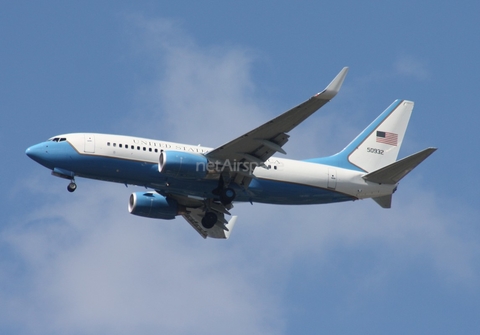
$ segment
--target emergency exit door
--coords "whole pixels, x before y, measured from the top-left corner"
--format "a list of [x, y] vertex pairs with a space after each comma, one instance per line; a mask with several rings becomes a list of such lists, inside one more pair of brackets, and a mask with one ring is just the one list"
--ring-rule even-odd
[[329, 189], [336, 189], [337, 181], [337, 173], [335, 168], [329, 168], [328, 171], [329, 176], [328, 177], [328, 183], [327, 185]]
[[84, 137], [84, 152], [87, 153], [94, 153], [95, 151], [95, 138], [93, 134], [85, 134]]

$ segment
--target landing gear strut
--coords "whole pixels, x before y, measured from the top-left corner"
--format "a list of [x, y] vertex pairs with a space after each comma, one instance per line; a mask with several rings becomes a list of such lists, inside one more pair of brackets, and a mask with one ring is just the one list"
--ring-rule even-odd
[[67, 187], [67, 190], [70, 192], [74, 192], [76, 190], [77, 186], [74, 180], [72, 180]]
[[221, 175], [219, 179], [218, 187], [212, 191], [212, 193], [219, 196], [220, 200], [220, 201], [224, 206], [228, 205], [235, 199], [236, 195], [235, 190], [229, 187], [228, 188], [228, 183], [225, 183], [223, 175]]
[[210, 229], [214, 226], [218, 219], [217, 215], [213, 212], [206, 212], [201, 222], [203, 227], [206, 229]]
[[227, 205], [231, 203], [235, 198], [236, 194], [234, 190], [231, 188], [225, 188], [220, 191], [220, 200], [223, 205]]

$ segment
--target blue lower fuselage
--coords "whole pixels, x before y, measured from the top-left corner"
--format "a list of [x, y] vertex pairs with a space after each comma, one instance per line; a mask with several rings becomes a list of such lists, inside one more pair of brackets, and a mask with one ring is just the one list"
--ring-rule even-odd
[[[49, 169], [59, 172], [65, 176], [75, 176], [130, 185], [136, 185], [156, 190], [160, 193], [166, 195], [170, 193], [186, 196], [193, 196], [205, 198], [216, 198], [212, 192], [218, 185], [218, 180], [212, 179], [206, 179], [198, 180], [167, 177], [158, 172], [158, 163], [126, 159], [125, 158], [104, 156], [96, 154], [81, 154], [67, 142], [54, 143], [50, 141], [38, 144], [27, 149], [27, 155]], [[235, 184], [229, 184], [236, 192], [235, 202], [254, 202], [276, 204], [318, 204], [357, 200], [354, 197], [328, 189], [283, 181], [258, 178], [254, 178], [247, 189]]]

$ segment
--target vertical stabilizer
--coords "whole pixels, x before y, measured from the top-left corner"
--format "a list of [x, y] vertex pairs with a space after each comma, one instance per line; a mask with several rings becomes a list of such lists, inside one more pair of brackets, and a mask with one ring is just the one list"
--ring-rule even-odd
[[390, 164], [396, 161], [402, 144], [409, 120], [413, 109], [414, 103], [406, 100], [397, 100], [391, 105], [374, 121], [353, 141], [343, 151], [348, 154], [348, 161], [352, 164], [367, 172], [371, 172]]
[[335, 155], [328, 157], [312, 159], [306, 160], [313, 162], [320, 163], [367, 172], [375, 171], [396, 161], [407, 127], [413, 109], [414, 103], [406, 100], [396, 100], [383, 112], [343, 150]]
[[330, 165], [367, 172], [372, 172], [395, 162], [398, 156], [400, 149], [414, 105], [413, 101], [401, 100], [396, 100], [348, 145], [341, 152], [329, 157], [317, 158], [306, 160], [312, 162]]

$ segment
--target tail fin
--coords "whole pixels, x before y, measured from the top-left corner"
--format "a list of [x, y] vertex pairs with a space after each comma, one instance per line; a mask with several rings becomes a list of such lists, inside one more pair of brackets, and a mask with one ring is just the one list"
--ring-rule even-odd
[[369, 172], [375, 171], [396, 161], [404, 137], [414, 104], [413, 102], [405, 100], [396, 100], [383, 112], [363, 131], [348, 145], [340, 152], [334, 156], [308, 160], [313, 162], [324, 163], [340, 167]]

